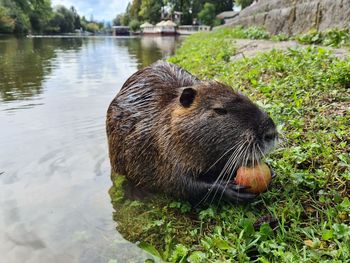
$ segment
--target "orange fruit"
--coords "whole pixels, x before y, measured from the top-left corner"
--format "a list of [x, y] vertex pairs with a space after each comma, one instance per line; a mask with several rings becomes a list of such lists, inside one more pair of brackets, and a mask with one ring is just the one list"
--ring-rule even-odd
[[243, 166], [238, 169], [237, 172], [235, 179], [235, 184], [250, 187], [245, 191], [249, 192], [254, 193], [260, 193], [266, 190], [268, 187], [270, 183], [272, 178], [270, 169], [267, 164], [263, 163], [261, 163], [254, 166], [250, 167]]

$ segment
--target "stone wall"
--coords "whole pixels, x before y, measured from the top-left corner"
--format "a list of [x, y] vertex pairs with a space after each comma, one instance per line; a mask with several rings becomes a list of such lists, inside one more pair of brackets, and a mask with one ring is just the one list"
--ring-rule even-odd
[[242, 10], [238, 16], [228, 21], [224, 26], [236, 26], [240, 25], [245, 26], [260, 26], [264, 27], [272, 34], [277, 34], [282, 32], [291, 35], [302, 33], [314, 28], [321, 31], [331, 28], [350, 28], [350, 0], [260, 0], [258, 3], [243, 10]]

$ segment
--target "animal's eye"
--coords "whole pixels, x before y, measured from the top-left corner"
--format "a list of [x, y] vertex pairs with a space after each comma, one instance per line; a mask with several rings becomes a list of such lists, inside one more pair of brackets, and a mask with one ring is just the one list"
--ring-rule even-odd
[[227, 114], [227, 110], [223, 108], [215, 108], [213, 109], [217, 114], [222, 115]]

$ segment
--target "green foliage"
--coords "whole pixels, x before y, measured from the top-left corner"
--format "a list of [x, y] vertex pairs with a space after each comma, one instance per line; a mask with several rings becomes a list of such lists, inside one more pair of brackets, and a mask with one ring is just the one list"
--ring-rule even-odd
[[[229, 0], [219, 0], [221, 1], [214, 0], [208, 0], [205, 2], [209, 2], [215, 5], [215, 8], [216, 14], [220, 13], [224, 11], [229, 11], [233, 9], [233, 2], [235, 1]], [[202, 2], [204, 2], [203, 0]]]
[[132, 32], [136, 32], [136, 31], [140, 30], [140, 22], [138, 20], [132, 19], [134, 20], [131, 20], [129, 24], [129, 28]]
[[76, 9], [72, 6], [70, 9], [73, 15], [74, 21], [74, 29], [80, 29], [82, 27], [81, 20], [79, 14], [78, 14]]
[[121, 26], [122, 24], [123, 14], [118, 14], [113, 20], [112, 22], [114, 26]]
[[269, 38], [269, 34], [264, 28], [260, 27], [250, 27], [242, 30], [246, 34], [247, 38], [252, 39], [267, 39]]
[[122, 14], [121, 21], [121, 25], [126, 26], [130, 23], [130, 16], [128, 14], [124, 14], [123, 16]]
[[[142, 22], [147, 21], [152, 23], [156, 23], [160, 21], [162, 16], [162, 8], [168, 9], [168, 13], [164, 14], [165, 15], [164, 19], [170, 19], [174, 11], [178, 11], [182, 13], [181, 18], [181, 24], [192, 24], [194, 20], [198, 18], [198, 14], [204, 7], [206, 2], [214, 7], [213, 11], [214, 15], [210, 20], [209, 25], [215, 26], [220, 24], [220, 21], [215, 19], [215, 15], [221, 12], [225, 11], [232, 10], [233, 6], [233, 0], [223, 0], [219, 1], [213, 0], [205, 0], [207, 1], [199, 0], [133, 0], [128, 6], [124, 14], [118, 14], [115, 19], [114, 22], [115, 25], [128, 25], [131, 20], [135, 19]], [[128, 19], [127, 21], [121, 22], [124, 17]]]
[[[238, 38], [245, 38], [258, 39], [265, 38], [269, 35], [262, 28], [248, 28], [238, 27], [236, 28], [223, 28], [209, 33], [207, 32], [202, 32], [189, 36], [187, 41], [184, 42], [181, 49], [177, 50], [176, 56], [170, 59], [172, 63], [178, 64], [184, 62], [189, 63], [188, 67], [194, 67], [199, 64], [203, 63], [207, 66], [201, 69], [207, 73], [206, 78], [211, 78], [219, 72], [224, 72], [228, 62], [230, 61], [230, 57], [235, 53], [236, 49], [233, 41]], [[201, 50], [201, 52], [196, 52], [196, 50]]]
[[140, 20], [141, 18], [139, 14], [139, 13], [141, 9], [142, 0], [133, 0], [131, 4], [129, 10], [131, 20], [132, 19], [136, 20]]
[[233, 28], [223, 28], [208, 34], [212, 34], [220, 38], [224, 38], [225, 37], [233, 39], [266, 39], [270, 38], [268, 33], [264, 28], [260, 27], [250, 27], [246, 28], [242, 27], [237, 27]]
[[13, 33], [27, 33], [30, 29], [31, 28], [28, 13], [30, 11], [29, 7], [29, 3], [26, 1], [15, 1], [5, 0], [1, 3], [0, 1], [0, 5], [1, 5], [7, 10], [7, 14], [12, 18], [10, 19], [14, 21], [14, 26], [12, 30]]
[[113, 21], [113, 25], [118, 26], [122, 25], [123, 26], [128, 26], [132, 18], [130, 13], [130, 11], [132, 7], [130, 2], [127, 6], [126, 11], [125, 13], [121, 14], [119, 14], [115, 17]]
[[312, 44], [328, 46], [335, 47], [346, 46], [350, 46], [350, 30], [348, 29], [339, 29], [335, 28], [322, 32], [316, 30], [312, 30], [305, 34], [298, 35], [296, 38], [297, 41], [303, 44]]
[[85, 30], [86, 30], [86, 27], [89, 22], [85, 17], [86, 16], [82, 16], [80, 19], [80, 24], [82, 29]]
[[162, 0], [143, 0], [140, 8], [139, 15], [145, 21], [149, 21], [152, 23], [156, 23], [160, 21], [161, 17], [161, 9], [163, 5], [163, 4]]
[[8, 9], [7, 9], [4, 7], [0, 6], [0, 33], [11, 33], [14, 31], [15, 25], [15, 20], [8, 15]]
[[[211, 78], [214, 73], [222, 71], [222, 70], [230, 59], [230, 56], [235, 53], [235, 47], [232, 42], [232, 38], [229, 36], [223, 40], [222, 36], [222, 31], [214, 31], [213, 34], [204, 33], [199, 33], [188, 37], [190, 40], [184, 42], [182, 48], [176, 52], [178, 56], [171, 58], [171, 62], [178, 63], [182, 61], [187, 61], [192, 67], [203, 62], [212, 74], [209, 74], [205, 77]], [[195, 53], [199, 49], [203, 51], [200, 53]], [[191, 44], [193, 40], [197, 44], [195, 45]], [[217, 48], [221, 46], [225, 46], [225, 48]], [[193, 56], [194, 52], [197, 56]]]
[[54, 11], [51, 7], [51, 0], [0, 0], [0, 33], [17, 33], [21, 34], [30, 32], [33, 33], [72, 33], [75, 29], [79, 29], [81, 28], [86, 29], [87, 24], [89, 23], [85, 18], [81, 18], [74, 7], [69, 8], [69, 9], [63, 6], [56, 6]]
[[113, 20], [113, 25], [118, 26], [128, 26], [130, 22], [131, 16], [130, 18], [130, 14], [126, 13], [122, 13], [124, 14], [118, 14]]
[[[350, 184], [350, 156], [349, 152], [350, 116], [350, 58], [337, 59], [328, 49], [310, 47], [280, 51], [276, 50], [247, 59], [231, 61], [231, 57], [235, 55], [234, 41], [236, 36], [241, 37], [248, 36], [247, 32], [241, 28], [217, 30], [211, 33], [196, 34], [187, 38], [177, 53], [170, 61], [178, 64], [203, 79], [207, 78], [215, 79], [228, 84], [246, 94], [269, 113], [278, 125], [283, 142], [268, 159], [277, 175], [270, 190], [262, 195], [252, 204], [241, 206], [222, 204], [192, 209], [188, 204], [159, 197], [144, 202], [136, 201], [115, 201], [111, 192], [113, 203], [116, 207], [115, 219], [118, 223], [118, 230], [130, 241], [143, 241], [156, 250], [163, 260], [178, 262], [347, 262], [350, 258], [350, 200], [349, 192]], [[259, 225], [254, 224], [267, 214], [277, 219], [276, 227], [267, 223]]]
[[48, 0], [2, 0], [0, 3], [1, 7], [7, 10], [6, 12], [10, 19], [6, 18], [7, 22], [11, 21], [10, 24], [12, 24], [12, 19], [14, 22], [14, 27], [12, 26], [6, 28], [0, 28], [0, 32], [15, 33], [26, 33], [30, 31], [41, 32], [47, 24], [51, 14], [51, 2]]
[[58, 28], [58, 32], [56, 33], [66, 33], [73, 32], [75, 28], [74, 26], [75, 22], [75, 14], [69, 9], [64, 6], [57, 6], [53, 17], [50, 21], [50, 26]]
[[90, 32], [95, 33], [100, 29], [98, 24], [93, 22], [89, 22], [86, 26], [86, 30]]
[[274, 35], [271, 37], [271, 40], [276, 41], [288, 41], [290, 39], [289, 36], [283, 33], [278, 33], [280, 34]]
[[215, 19], [216, 15], [215, 10], [215, 5], [210, 3], [205, 3], [203, 9], [198, 13], [198, 17], [199, 19], [203, 24], [213, 26], [214, 24]]
[[49, 0], [32, 0], [31, 3], [31, 10], [29, 13], [29, 17], [32, 31], [37, 33], [41, 33], [45, 31], [50, 19], [51, 19], [52, 15], [51, 1]]
[[255, 0], [235, 0], [236, 4], [241, 6], [242, 10], [243, 9], [251, 5], [254, 1]]
[[27, 33], [30, 29], [30, 21], [28, 17], [21, 10], [17, 9], [15, 9], [13, 13], [13, 16], [16, 22], [14, 32], [22, 34], [23, 33]]

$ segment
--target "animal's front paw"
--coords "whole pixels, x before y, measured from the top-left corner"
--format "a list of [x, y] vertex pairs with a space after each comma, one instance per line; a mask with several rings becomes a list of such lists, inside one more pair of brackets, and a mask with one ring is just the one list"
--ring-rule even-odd
[[247, 187], [239, 185], [233, 184], [235, 183], [230, 183], [224, 191], [224, 196], [227, 201], [235, 203], [245, 203], [253, 201], [257, 196], [257, 194], [246, 192]]

